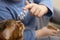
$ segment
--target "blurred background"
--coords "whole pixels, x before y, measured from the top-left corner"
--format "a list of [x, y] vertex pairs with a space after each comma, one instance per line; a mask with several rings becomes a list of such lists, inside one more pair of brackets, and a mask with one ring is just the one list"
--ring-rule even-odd
[[53, 0], [53, 3], [54, 7], [60, 10], [60, 0]]
[[53, 2], [54, 10], [54, 14], [52, 18], [51, 17], [51, 21], [55, 22], [56, 23], [60, 24], [60, 0], [52, 0]]

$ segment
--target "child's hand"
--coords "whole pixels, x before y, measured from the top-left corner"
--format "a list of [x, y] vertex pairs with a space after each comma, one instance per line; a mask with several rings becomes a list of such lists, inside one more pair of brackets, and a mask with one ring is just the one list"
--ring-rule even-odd
[[57, 34], [58, 32], [58, 31], [51, 29], [47, 29], [49, 28], [45, 27], [39, 30], [35, 31], [35, 37], [39, 37], [46, 36], [51, 36], [52, 35], [53, 36]]
[[26, 4], [28, 4], [24, 7], [24, 11], [25, 10], [29, 9], [31, 13], [31, 15], [38, 16], [36, 17], [41, 17], [42, 16], [48, 12], [48, 8], [47, 7], [43, 5], [39, 5], [34, 3], [28, 3], [26, 0]]

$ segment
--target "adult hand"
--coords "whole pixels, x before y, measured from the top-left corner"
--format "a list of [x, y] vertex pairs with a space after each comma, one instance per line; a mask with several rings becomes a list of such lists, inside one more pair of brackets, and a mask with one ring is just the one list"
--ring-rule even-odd
[[35, 31], [35, 37], [39, 37], [46, 36], [55, 36], [58, 32], [58, 31], [51, 29], [47, 29], [49, 28], [45, 27], [39, 30]]
[[25, 10], [29, 9], [30, 10], [30, 14], [38, 17], [41, 17], [48, 12], [48, 8], [46, 6], [33, 3], [28, 3], [30, 2], [26, 1], [26, 6], [24, 7], [24, 11]]

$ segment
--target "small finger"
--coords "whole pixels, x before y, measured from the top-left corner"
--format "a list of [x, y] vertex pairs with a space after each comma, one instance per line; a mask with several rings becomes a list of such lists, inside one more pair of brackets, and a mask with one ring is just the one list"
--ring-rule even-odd
[[43, 16], [42, 15], [41, 11], [40, 9], [38, 16], [39, 17]]
[[33, 16], [37, 8], [33, 6], [30, 11]]
[[37, 18], [37, 15], [39, 15], [40, 9], [37, 8], [34, 14]]

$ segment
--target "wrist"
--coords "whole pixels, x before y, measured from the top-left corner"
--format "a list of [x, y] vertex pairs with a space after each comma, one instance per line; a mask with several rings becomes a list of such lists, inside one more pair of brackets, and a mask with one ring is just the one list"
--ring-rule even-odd
[[44, 34], [42, 30], [38, 30], [36, 31], [35, 32], [35, 37], [38, 38], [44, 36]]

